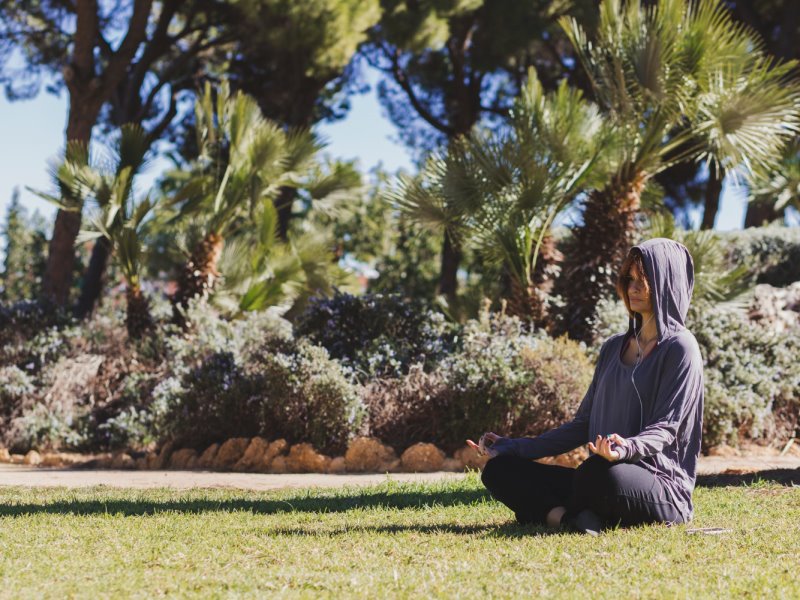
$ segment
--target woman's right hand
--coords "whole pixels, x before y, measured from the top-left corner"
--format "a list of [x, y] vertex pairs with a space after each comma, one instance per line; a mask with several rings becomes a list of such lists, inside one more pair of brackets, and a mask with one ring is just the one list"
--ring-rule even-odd
[[467, 441], [468, 446], [476, 450], [482, 455], [487, 455], [492, 458], [498, 455], [498, 451], [493, 447], [498, 440], [505, 439], [498, 435], [492, 432], [486, 432], [479, 438], [479, 442], [477, 444], [473, 441], [469, 439]]

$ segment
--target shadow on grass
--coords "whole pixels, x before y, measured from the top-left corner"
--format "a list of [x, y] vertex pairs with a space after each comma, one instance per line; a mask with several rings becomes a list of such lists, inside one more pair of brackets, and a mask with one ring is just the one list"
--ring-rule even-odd
[[446, 533], [461, 535], [484, 535], [503, 538], [540, 537], [564, 533], [563, 530], [550, 529], [540, 525], [521, 525], [510, 522], [500, 525], [491, 524], [471, 525], [461, 525], [454, 523], [448, 523], [425, 525], [420, 524], [346, 527], [332, 530], [323, 530], [299, 527], [289, 528], [269, 528], [269, 534], [275, 535], [318, 537], [346, 536], [361, 532], [368, 533], [401, 534], [407, 532], [430, 534]]
[[143, 516], [171, 512], [194, 514], [213, 512], [247, 511], [256, 514], [275, 514], [295, 512], [338, 513], [367, 508], [428, 509], [438, 506], [470, 505], [492, 500], [487, 491], [473, 490], [419, 492], [397, 491], [366, 491], [362, 493], [354, 492], [349, 495], [320, 496], [301, 495], [259, 500], [241, 499], [197, 499], [160, 501], [135, 499], [129, 500], [112, 498], [105, 500], [63, 500], [40, 504], [0, 504], [0, 516], [17, 516], [43, 513], [84, 515], [103, 514], [120, 514], [126, 516]]
[[[0, 504], [0, 516], [22, 516], [34, 514], [61, 514], [84, 515], [107, 514], [130, 516], [146, 516], [172, 512], [190, 514], [242, 511], [257, 514], [277, 514], [294, 512], [341, 513], [359, 509], [382, 508], [426, 510], [439, 506], [443, 507], [478, 504], [491, 501], [490, 495], [484, 489], [412, 491], [402, 490], [355, 491], [339, 495], [312, 495], [305, 493], [260, 499], [232, 498], [219, 500], [211, 498], [176, 500], [119, 499], [115, 498], [92, 500], [73, 499], [42, 503]], [[456, 524], [428, 525], [389, 525], [373, 529], [374, 531], [395, 532], [410, 530], [424, 532], [445, 531], [455, 533], [472, 534], [484, 531], [504, 537], [514, 537], [550, 534], [554, 532], [535, 526], [520, 526], [510, 522], [506, 525], [476, 525], [464, 526]], [[757, 473], [705, 475], [697, 478], [697, 487], [746, 486], [761, 482], [778, 483], [785, 486], [800, 485], [800, 469], [776, 469]], [[293, 535], [324, 535], [325, 533], [300, 530], [285, 530]]]
[[794, 485], [800, 485], [800, 469], [775, 469], [743, 474], [734, 474], [726, 473], [710, 475], [702, 475], [697, 477], [696, 485], [699, 487], [715, 487], [744, 486], [751, 485], [758, 482], [765, 482], [778, 483], [782, 485], [790, 487]]

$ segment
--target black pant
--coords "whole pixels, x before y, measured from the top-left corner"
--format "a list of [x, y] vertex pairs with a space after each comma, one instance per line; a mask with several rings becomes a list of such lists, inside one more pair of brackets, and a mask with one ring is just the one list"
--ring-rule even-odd
[[670, 500], [664, 487], [655, 475], [638, 463], [617, 462], [612, 463], [594, 454], [576, 469], [537, 463], [527, 459], [505, 455], [490, 459], [484, 469], [481, 479], [494, 498], [513, 510], [520, 523], [545, 523], [546, 516], [553, 507], [562, 506], [567, 507], [567, 515], [573, 515], [584, 509], [591, 509], [608, 525], [628, 526], [654, 522], [675, 523], [683, 522], [683, 518]]

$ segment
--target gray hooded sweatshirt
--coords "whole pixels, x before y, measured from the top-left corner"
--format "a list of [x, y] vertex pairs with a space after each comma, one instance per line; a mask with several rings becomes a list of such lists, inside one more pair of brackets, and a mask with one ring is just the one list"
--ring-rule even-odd
[[592, 441], [599, 435], [617, 433], [628, 441], [626, 447], [615, 446], [624, 461], [639, 463], [659, 478], [669, 496], [668, 500], [677, 508], [685, 521], [691, 520], [693, 512], [692, 497], [701, 442], [704, 388], [703, 381], [703, 362], [695, 337], [684, 326], [694, 284], [693, 262], [688, 251], [683, 245], [668, 239], [656, 238], [636, 246], [642, 253], [646, 274], [651, 288], [658, 335], [656, 347], [636, 367], [622, 363], [623, 350], [628, 340], [641, 325], [631, 320], [627, 333], [612, 336], [602, 346], [591, 385], [572, 421], [535, 438], [500, 439], [495, 447], [500, 454], [513, 454], [533, 459], [560, 454]]

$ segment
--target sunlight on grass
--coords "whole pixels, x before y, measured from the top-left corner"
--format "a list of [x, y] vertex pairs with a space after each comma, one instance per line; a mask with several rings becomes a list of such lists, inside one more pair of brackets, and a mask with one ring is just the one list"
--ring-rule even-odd
[[476, 476], [458, 483], [410, 485], [390, 482], [370, 488], [262, 493], [224, 490], [142, 491], [106, 489], [58, 490], [0, 489], [0, 597], [79, 597], [230, 596], [275, 593], [291, 596], [413, 596], [464, 597], [490, 594], [496, 597], [541, 595], [571, 597], [590, 595], [652, 597], [722, 597], [745, 595], [753, 597], [798, 597], [800, 588], [796, 567], [796, 545], [800, 535], [800, 489], [770, 484], [696, 490], [697, 517], [690, 527], [728, 527], [734, 532], [720, 536], [688, 535], [683, 527], [658, 526], [608, 532], [598, 539], [514, 525], [509, 511], [486, 496]]

